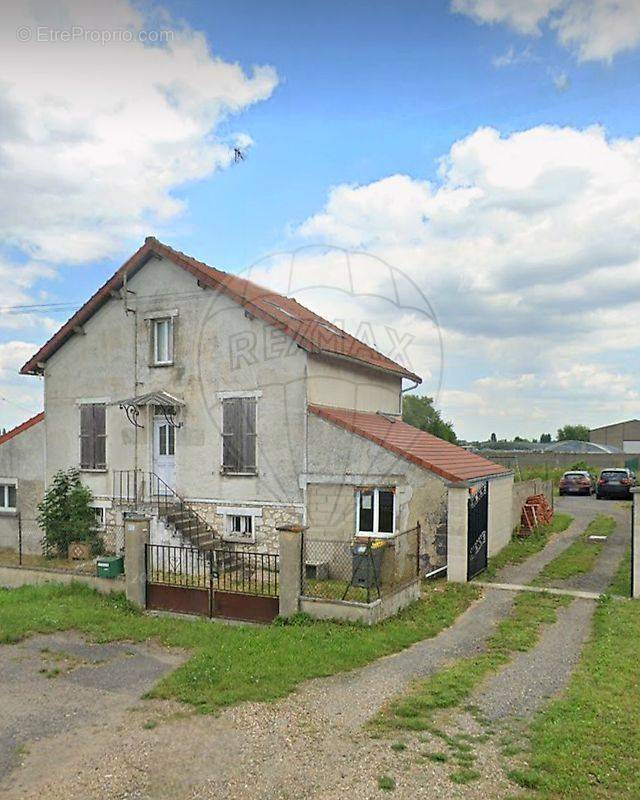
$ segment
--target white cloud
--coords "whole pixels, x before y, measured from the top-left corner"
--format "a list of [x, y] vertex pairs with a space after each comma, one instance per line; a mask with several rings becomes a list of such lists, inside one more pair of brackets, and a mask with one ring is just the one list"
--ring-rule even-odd
[[[46, 339], [57, 323], [48, 317], [24, 311], [7, 313], [7, 307], [48, 301], [40, 287], [43, 278], [51, 279], [59, 265], [80, 264], [121, 253], [185, 211], [174, 190], [191, 181], [202, 179], [233, 162], [233, 146], [247, 148], [253, 143], [248, 133], [231, 128], [230, 117], [271, 96], [279, 80], [271, 66], [254, 66], [247, 72], [239, 65], [219, 58], [211, 50], [203, 34], [171, 19], [162, 8], [119, 0], [92, 4], [79, 0], [20, 0], [4, 6], [0, 40], [4, 64], [0, 78], [0, 236], [6, 256], [0, 262], [1, 302], [0, 329], [25, 330], [37, 341]], [[28, 402], [12, 394], [10, 410], [3, 402], [1, 424], [16, 421], [39, 400], [39, 391], [26, 389]], [[0, 397], [9, 393], [5, 380], [0, 385]]]
[[[101, 4], [70, 0], [34, 4], [22, 1], [6, 7], [0, 37], [4, 58], [0, 92], [0, 237], [32, 256], [56, 262], [82, 262], [113, 253], [184, 209], [171, 191], [189, 181], [201, 179], [232, 162], [232, 146], [239, 140], [245, 147], [250, 141], [246, 135], [215, 136], [222, 121], [271, 95], [278, 81], [271, 66], [254, 67], [250, 74], [212, 54], [203, 35], [183, 25], [172, 23], [164, 13], [142, 12], [124, 0]], [[102, 43], [84, 39], [83, 31], [110, 32], [128, 30], [134, 39]], [[170, 41], [151, 46], [138, 39], [140, 31], [170, 30]], [[53, 40], [56, 32], [74, 27], [80, 32], [74, 41]], [[20, 41], [17, 31], [30, 31], [29, 41]]]
[[503, 54], [494, 57], [492, 60], [493, 65], [497, 68], [505, 67], [537, 60], [533, 55], [529, 46], [519, 51], [511, 45]]
[[555, 32], [561, 44], [575, 52], [579, 61], [609, 61], [617, 54], [635, 48], [640, 41], [640, 0], [530, 0], [526, 2], [519, 0], [452, 0], [452, 10], [471, 17], [480, 23], [504, 23], [519, 33], [526, 35], [539, 35], [545, 22]]
[[[444, 408], [469, 436], [483, 435], [497, 416], [511, 420], [515, 433], [526, 434], [533, 419], [551, 419], [556, 427], [567, 422], [566, 414], [587, 404], [591, 422], [605, 422], [612, 405], [626, 408], [638, 402], [638, 376], [629, 367], [640, 341], [640, 138], [611, 140], [600, 127], [577, 129], [542, 126], [504, 136], [492, 128], [482, 128], [454, 144], [442, 159], [437, 182], [396, 174], [364, 186], [343, 185], [332, 188], [325, 207], [301, 224], [300, 233], [310, 240], [366, 250], [406, 275], [407, 296], [417, 284], [435, 306], [444, 335], [446, 360]], [[334, 254], [307, 260], [302, 251], [295, 268], [324, 286], [341, 283], [355, 287], [349, 301], [352, 316], [367, 314], [379, 324], [401, 324], [414, 335], [414, 369], [427, 375], [425, 390], [433, 393], [439, 375], [432, 327], [360, 298], [365, 295], [394, 297], [398, 280], [370, 257], [350, 257], [349, 269]], [[505, 393], [501, 404], [486, 389], [491, 383]], [[501, 375], [501, 385], [492, 378], [471, 386], [469, 382], [484, 375]], [[331, 314], [336, 302], [326, 299], [325, 307]], [[616, 387], [613, 399], [607, 387]]]

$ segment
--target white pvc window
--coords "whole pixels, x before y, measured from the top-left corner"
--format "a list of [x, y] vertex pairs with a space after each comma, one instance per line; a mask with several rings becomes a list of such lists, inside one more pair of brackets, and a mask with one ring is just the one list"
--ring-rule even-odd
[[15, 484], [11, 483], [2, 483], [0, 486], [0, 511], [17, 511], [17, 489]]
[[395, 492], [388, 488], [362, 488], [356, 494], [357, 531], [359, 535], [378, 536], [391, 536], [395, 531]]
[[155, 365], [168, 365], [173, 363], [173, 318], [169, 317], [167, 318], [160, 318], [152, 320], [153, 332], [153, 361]]

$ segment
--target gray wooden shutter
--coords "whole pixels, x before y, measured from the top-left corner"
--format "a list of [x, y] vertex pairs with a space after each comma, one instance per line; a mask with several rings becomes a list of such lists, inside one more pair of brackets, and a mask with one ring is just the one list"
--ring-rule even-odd
[[242, 427], [242, 471], [247, 472], [256, 472], [256, 402], [255, 398], [242, 398], [242, 415], [241, 419]]
[[228, 398], [223, 401], [222, 407], [223, 413], [223, 471], [235, 472], [239, 471], [239, 463], [238, 444], [240, 440], [238, 428], [239, 412], [239, 398]]
[[106, 408], [104, 404], [87, 404], [80, 407], [80, 437], [81, 443], [80, 464], [82, 469], [106, 469]]
[[94, 462], [94, 454], [93, 415], [93, 406], [88, 404], [80, 407], [80, 429], [81, 451], [80, 460], [81, 468], [88, 469], [92, 469]]
[[228, 398], [223, 401], [223, 471], [232, 472], [256, 472], [256, 398]]
[[103, 404], [95, 404], [93, 407], [94, 433], [94, 469], [106, 469], [106, 406]]

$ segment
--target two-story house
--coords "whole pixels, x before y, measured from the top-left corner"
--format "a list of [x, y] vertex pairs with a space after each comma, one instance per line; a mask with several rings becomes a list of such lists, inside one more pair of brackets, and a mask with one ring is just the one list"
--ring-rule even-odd
[[422, 521], [427, 551], [435, 551], [435, 534], [446, 530], [448, 486], [491, 480], [489, 530], [500, 544], [510, 535], [510, 512], [511, 474], [502, 467], [401, 422], [403, 381], [409, 389], [421, 378], [288, 297], [211, 267], [149, 237], [139, 249], [22, 368], [23, 374], [44, 376], [45, 416], [41, 425], [45, 483], [57, 470], [77, 466], [93, 494], [109, 548], [122, 547], [122, 514], [136, 500], [157, 511], [159, 498], [181, 498], [187, 508], [210, 526], [209, 535], [194, 534], [194, 519], [158, 513], [154, 537], [184, 539], [205, 547], [213, 537], [275, 549], [279, 524], [306, 524], [314, 536], [349, 538], [357, 534], [388, 535]]

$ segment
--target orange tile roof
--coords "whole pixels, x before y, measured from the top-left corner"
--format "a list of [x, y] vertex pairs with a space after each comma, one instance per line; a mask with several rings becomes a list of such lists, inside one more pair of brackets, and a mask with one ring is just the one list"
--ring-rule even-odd
[[0, 436], [0, 445], [1, 445], [23, 432], [44, 420], [45, 415], [44, 411], [31, 418], [4, 434]]
[[370, 347], [300, 304], [295, 300], [262, 287], [246, 279], [214, 268], [166, 245], [149, 236], [144, 244], [54, 335], [21, 369], [21, 374], [36, 374], [41, 371], [41, 365], [99, 308], [123, 285], [125, 276], [130, 277], [155, 255], [166, 258], [194, 275], [201, 283], [221, 291], [257, 317], [287, 334], [302, 348], [309, 352], [337, 356], [421, 383], [419, 376]]
[[403, 458], [452, 482], [461, 482], [501, 474], [509, 474], [510, 470], [485, 458], [416, 428], [396, 418], [379, 414], [309, 404], [310, 412], [351, 432], [366, 438]]

